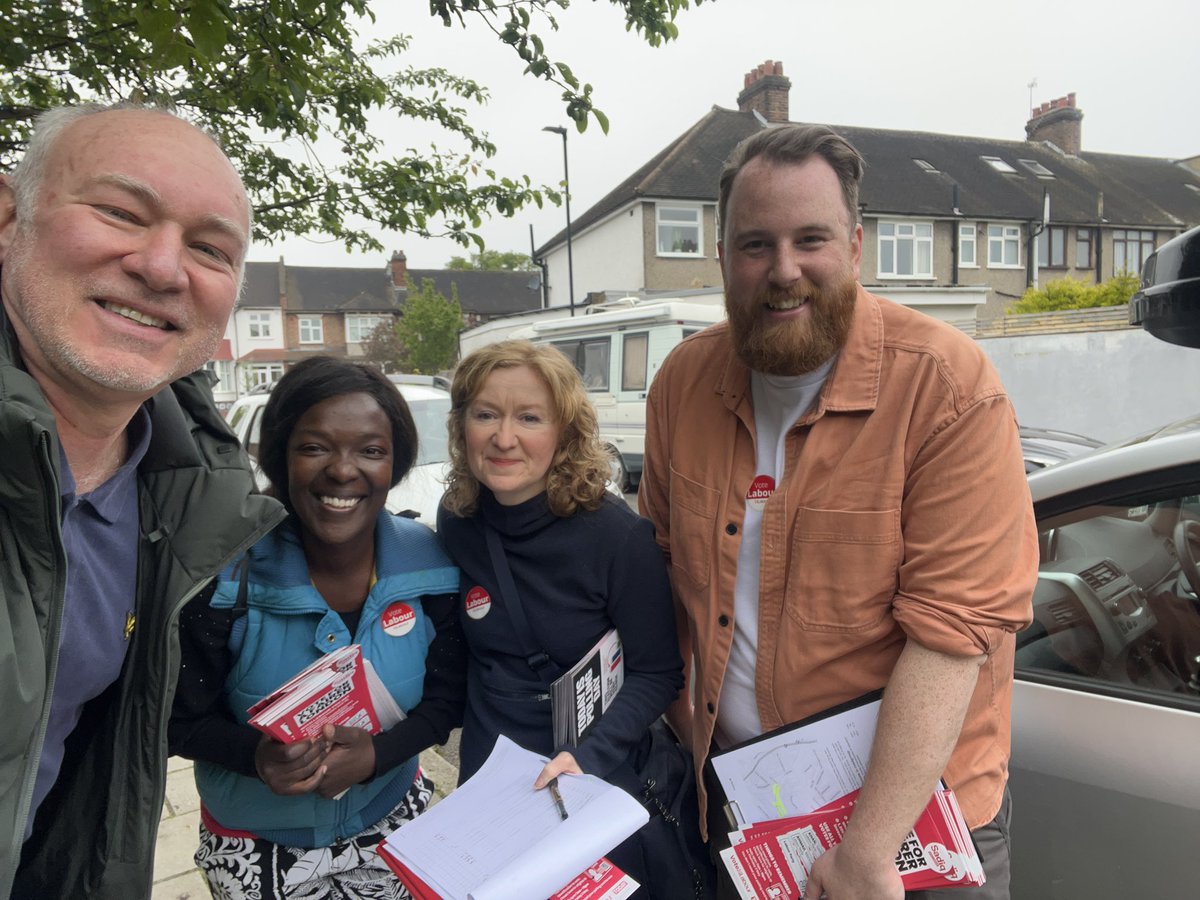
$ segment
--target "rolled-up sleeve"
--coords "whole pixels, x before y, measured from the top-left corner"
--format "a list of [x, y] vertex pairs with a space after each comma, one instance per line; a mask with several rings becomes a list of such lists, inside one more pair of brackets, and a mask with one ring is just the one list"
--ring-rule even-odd
[[1037, 577], [1038, 547], [1032, 505], [1022, 460], [1016, 420], [1009, 399], [998, 388], [981, 395], [929, 436], [909, 469], [901, 512], [903, 555], [893, 615], [908, 637], [931, 649], [958, 657], [994, 653], [1006, 636], [1027, 626], [1032, 618], [1031, 594]]

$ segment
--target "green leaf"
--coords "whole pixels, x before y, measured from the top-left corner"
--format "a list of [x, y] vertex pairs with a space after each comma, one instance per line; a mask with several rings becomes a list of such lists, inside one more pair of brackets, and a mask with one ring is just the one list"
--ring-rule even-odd
[[225, 26], [225, 19], [216, 3], [211, 0], [193, 0], [187, 19], [187, 26], [197, 53], [210, 60], [216, 59], [224, 48], [228, 38]]

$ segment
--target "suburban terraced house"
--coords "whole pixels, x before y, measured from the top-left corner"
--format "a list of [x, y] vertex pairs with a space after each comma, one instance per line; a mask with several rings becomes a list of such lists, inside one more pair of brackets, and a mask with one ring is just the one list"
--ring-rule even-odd
[[[949, 320], [996, 318], [1033, 283], [1069, 275], [1095, 284], [1123, 270], [1136, 273], [1155, 247], [1200, 221], [1200, 157], [1181, 160], [1093, 152], [1082, 147], [1082, 111], [1072, 93], [1032, 109], [1023, 141], [830, 124], [860, 150], [866, 162], [860, 211], [864, 234], [860, 280], [872, 291]], [[770, 60], [746, 74], [735, 110], [716, 106], [571, 223], [575, 293], [594, 302], [621, 296], [719, 290], [716, 208], [719, 171], [735, 144], [757, 130], [790, 121], [789, 81], [780, 62]], [[566, 230], [537, 249], [548, 267], [549, 305], [567, 304]]]

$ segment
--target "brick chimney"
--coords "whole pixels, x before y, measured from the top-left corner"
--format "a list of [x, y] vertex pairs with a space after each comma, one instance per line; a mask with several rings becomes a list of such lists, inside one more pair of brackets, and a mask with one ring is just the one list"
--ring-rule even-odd
[[406, 288], [407, 276], [407, 260], [405, 255], [402, 250], [397, 250], [392, 255], [389, 262], [392, 281], [393, 286], [402, 289]]
[[279, 296], [280, 309], [286, 312], [289, 306], [287, 290], [287, 274], [284, 256], [282, 255], [278, 258], [277, 269], [277, 285]]
[[744, 75], [744, 87], [737, 99], [738, 109], [742, 112], [756, 110], [771, 124], [785, 123], [789, 121], [789, 94], [791, 83], [784, 75], [782, 62], [768, 60]]
[[1031, 117], [1025, 127], [1028, 141], [1050, 141], [1069, 156], [1078, 156], [1081, 151], [1081, 122], [1084, 114], [1076, 107], [1076, 93], [1070, 93], [1064, 97], [1042, 103], [1040, 107], [1031, 110]]

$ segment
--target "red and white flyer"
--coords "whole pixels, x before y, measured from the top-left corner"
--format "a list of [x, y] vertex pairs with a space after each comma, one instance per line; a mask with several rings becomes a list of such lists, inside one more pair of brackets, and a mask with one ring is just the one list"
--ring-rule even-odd
[[633, 894], [640, 885], [608, 859], [603, 857], [577, 876], [564, 887], [551, 896], [550, 900], [620, 900]]
[[249, 724], [285, 744], [318, 736], [326, 724], [361, 728], [375, 734], [390, 727], [404, 716], [361, 652], [360, 645], [352, 644], [321, 657], [266, 697], [248, 708]]
[[[800, 896], [805, 888], [811, 866], [823, 853], [841, 841], [859, 792], [854, 791], [810, 814], [759, 822], [731, 834], [732, 846], [720, 853], [743, 900], [778, 900]], [[894, 860], [906, 891], [981, 885], [984, 881], [982, 866], [952, 790], [944, 789], [936, 791]]]

